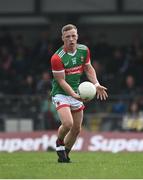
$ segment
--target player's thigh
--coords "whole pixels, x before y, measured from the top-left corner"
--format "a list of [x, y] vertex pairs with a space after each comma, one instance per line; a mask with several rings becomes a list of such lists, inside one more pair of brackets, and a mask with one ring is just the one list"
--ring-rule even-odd
[[73, 127], [78, 128], [80, 128], [82, 124], [83, 118], [83, 110], [81, 110], [77, 112], [72, 112], [73, 122]]
[[62, 124], [63, 125], [70, 127], [73, 125], [73, 117], [71, 113], [70, 107], [64, 107], [62, 108], [61, 108], [58, 110], [57, 111]]

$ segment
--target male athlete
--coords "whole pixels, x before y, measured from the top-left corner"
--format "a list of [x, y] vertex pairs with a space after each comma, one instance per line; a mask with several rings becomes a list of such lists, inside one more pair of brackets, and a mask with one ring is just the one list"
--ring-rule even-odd
[[90, 62], [90, 52], [87, 46], [81, 44], [77, 44], [78, 37], [76, 25], [69, 24], [62, 27], [62, 34], [63, 46], [59, 48], [51, 58], [51, 64], [53, 75], [53, 77], [52, 100], [57, 110], [61, 123], [61, 125], [58, 130], [58, 138], [56, 142], [56, 149], [58, 157], [58, 162], [65, 163], [70, 163], [69, 153], [76, 140], [77, 137], [81, 129], [82, 122], [83, 118], [83, 111], [84, 107], [83, 102], [87, 100], [82, 100], [77, 93], [77, 89], [79, 85], [81, 76], [84, 72], [89, 80], [96, 86], [97, 92], [97, 98], [106, 100], [108, 96], [106, 91], [106, 87], [100, 85], [97, 79], [96, 73], [93, 67]]

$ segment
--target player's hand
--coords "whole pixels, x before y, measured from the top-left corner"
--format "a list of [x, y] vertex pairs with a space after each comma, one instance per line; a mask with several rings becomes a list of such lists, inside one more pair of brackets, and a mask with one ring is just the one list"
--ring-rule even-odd
[[106, 100], [108, 97], [108, 95], [106, 91], [107, 91], [107, 88], [103, 86], [99, 85], [97, 87], [96, 85], [97, 95], [97, 99], [101, 98], [99, 99], [104, 100]]
[[75, 93], [72, 97], [80, 101], [84, 102], [88, 102], [90, 100], [88, 99], [82, 99], [79, 94], [77, 94]]
[[75, 93], [71, 96], [74, 98], [81, 101], [80, 95]]

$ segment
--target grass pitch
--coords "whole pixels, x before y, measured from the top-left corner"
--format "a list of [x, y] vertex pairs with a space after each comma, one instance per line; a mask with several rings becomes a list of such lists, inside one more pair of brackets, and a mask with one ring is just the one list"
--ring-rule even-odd
[[52, 179], [83, 179], [81, 178], [87, 179], [91, 178], [96, 179], [100, 179], [100, 178], [104, 179], [108, 178], [109, 179], [118, 179], [116, 178], [123, 179], [121, 178], [128, 179], [134, 179], [143, 178], [143, 153], [120, 153], [114, 154], [110, 153], [88, 152], [72, 152], [71, 155], [72, 163], [65, 164], [57, 163], [57, 157], [55, 152], [18, 152], [14, 153], [0, 153], [0, 178], [5, 179], [9, 178], [10, 179]]

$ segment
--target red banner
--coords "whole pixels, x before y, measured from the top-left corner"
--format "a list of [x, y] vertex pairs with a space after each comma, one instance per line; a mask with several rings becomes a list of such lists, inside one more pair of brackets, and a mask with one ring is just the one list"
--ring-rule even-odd
[[[135, 152], [143, 152], [143, 133], [120, 133], [116, 132], [96, 133], [86, 131], [82, 131], [75, 144], [73, 148], [74, 151], [99, 151], [117, 153], [122, 151]], [[57, 138], [57, 132], [55, 131], [40, 131], [42, 132], [21, 133], [0, 133], [0, 152], [5, 151], [5, 152], [26, 151], [47, 151], [48, 149], [53, 150], [55, 149], [55, 142]]]

